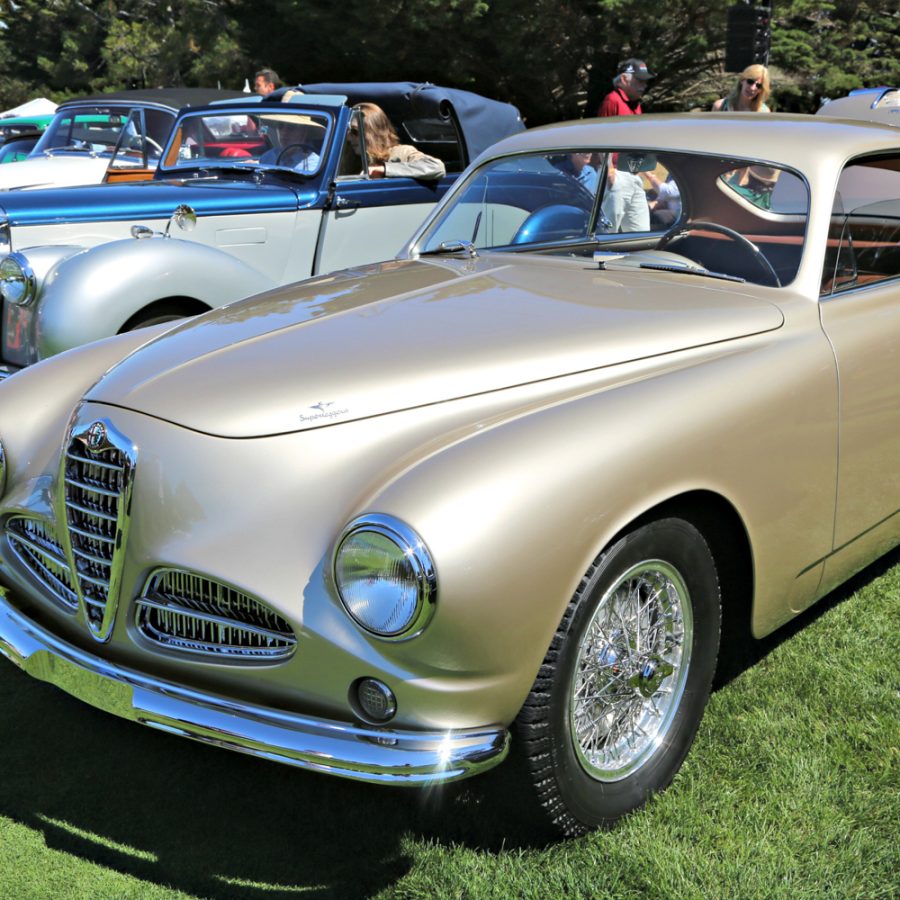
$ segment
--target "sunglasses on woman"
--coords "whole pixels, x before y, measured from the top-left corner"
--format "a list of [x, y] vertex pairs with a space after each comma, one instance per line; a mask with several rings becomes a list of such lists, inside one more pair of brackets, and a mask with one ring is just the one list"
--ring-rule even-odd
[[763, 82], [748, 77], [745, 81], [747, 86], [754, 87], [761, 89], [763, 86]]

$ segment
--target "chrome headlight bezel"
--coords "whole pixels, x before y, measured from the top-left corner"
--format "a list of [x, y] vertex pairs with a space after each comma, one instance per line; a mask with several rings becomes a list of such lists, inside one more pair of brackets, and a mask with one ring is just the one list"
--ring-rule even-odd
[[[5, 301], [13, 305], [26, 306], [35, 298], [37, 291], [37, 281], [33, 270], [28, 260], [22, 253], [13, 252], [0, 259], [0, 293]], [[9, 286], [13, 278], [21, 284], [21, 292], [13, 292]]]
[[[392, 641], [408, 640], [420, 634], [433, 615], [437, 598], [437, 577], [434, 563], [428, 548], [414, 530], [395, 517], [379, 514], [368, 514], [354, 519], [344, 529], [336, 545], [332, 561], [332, 577], [343, 606], [353, 621], [367, 633], [383, 640]], [[393, 628], [378, 627], [366, 600], [354, 599], [349, 591], [350, 581], [341, 575], [341, 557], [343, 552], [350, 548], [355, 539], [365, 534], [373, 535], [397, 549], [395, 559], [408, 571], [407, 585], [415, 586], [415, 601], [403, 615], [402, 622]], [[372, 577], [388, 577], [386, 569], [369, 571]], [[382, 612], [377, 618], [382, 621], [391, 618], [385, 616], [382, 603]], [[395, 615], [402, 600], [398, 600], [393, 607]], [[382, 590], [386, 584], [382, 581]]]

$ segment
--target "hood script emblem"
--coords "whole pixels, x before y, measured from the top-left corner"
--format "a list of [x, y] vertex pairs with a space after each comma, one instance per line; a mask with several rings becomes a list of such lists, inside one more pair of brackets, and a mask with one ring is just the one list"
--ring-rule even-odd
[[103, 449], [107, 444], [107, 431], [105, 425], [99, 421], [94, 421], [86, 431], [86, 441], [88, 449], [92, 452], [96, 453]]
[[334, 419], [345, 415], [349, 413], [349, 408], [335, 408], [335, 401], [321, 401], [308, 407], [309, 413], [301, 413], [299, 417], [301, 422], [310, 422]]

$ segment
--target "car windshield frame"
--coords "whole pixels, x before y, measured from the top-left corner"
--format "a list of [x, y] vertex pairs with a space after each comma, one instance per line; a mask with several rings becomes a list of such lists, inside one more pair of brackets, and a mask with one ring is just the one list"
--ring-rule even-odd
[[[199, 174], [210, 170], [225, 171], [283, 172], [312, 179], [320, 176], [325, 167], [336, 126], [336, 117], [331, 110], [292, 103], [278, 107], [254, 105], [240, 106], [224, 105], [214, 109], [202, 109], [183, 112], [176, 123], [159, 165], [158, 174], [183, 177], [187, 174]], [[278, 157], [291, 146], [299, 147], [289, 158], [296, 160], [294, 165], [285, 165]], [[306, 153], [307, 148], [315, 154]]]
[[[112, 157], [119, 142], [123, 130], [129, 121], [135, 104], [121, 105], [97, 103], [86, 103], [59, 110], [45, 130], [31, 154], [35, 158], [67, 153], [85, 153], [93, 156]], [[103, 126], [95, 135], [90, 132], [91, 126]]]
[[[621, 252], [653, 250], [664, 238], [698, 236], [704, 223], [714, 226], [706, 237], [736, 245], [751, 244], [743, 253], [749, 258], [757, 237], [769, 244], [793, 244], [790, 262], [782, 261], [779, 277], [755, 272], [753, 263], [720, 270], [704, 261], [699, 266], [747, 280], [788, 285], [796, 276], [807, 247], [811, 191], [804, 175], [790, 166], [751, 158], [693, 151], [619, 146], [574, 146], [523, 150], [491, 158], [463, 176], [408, 246], [412, 255], [452, 252], [535, 252], [587, 256], [600, 248]], [[614, 200], [610, 184], [639, 184], [648, 205], [647, 216], [634, 225], [612, 223]], [[585, 179], [585, 159], [594, 170]], [[668, 218], [660, 214], [659, 206], [668, 207]], [[773, 255], [786, 256], [787, 252], [775, 249]]]

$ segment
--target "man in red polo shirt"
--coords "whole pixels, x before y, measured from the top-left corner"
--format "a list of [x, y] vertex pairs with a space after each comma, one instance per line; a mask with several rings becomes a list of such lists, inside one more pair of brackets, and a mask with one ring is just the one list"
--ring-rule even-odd
[[[602, 205], [603, 212], [610, 223], [610, 232], [637, 232], [650, 230], [649, 208], [640, 175], [618, 170], [616, 166], [618, 154], [614, 154], [608, 169], [608, 186]], [[603, 100], [598, 111], [598, 116], [640, 115], [642, 111], [640, 100], [645, 92], [650, 79], [656, 77], [641, 59], [631, 58], [619, 64], [617, 74], [613, 80], [613, 89]]]

